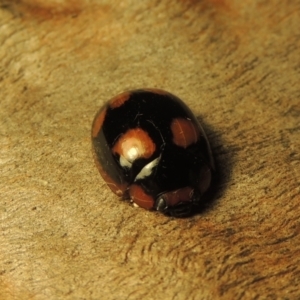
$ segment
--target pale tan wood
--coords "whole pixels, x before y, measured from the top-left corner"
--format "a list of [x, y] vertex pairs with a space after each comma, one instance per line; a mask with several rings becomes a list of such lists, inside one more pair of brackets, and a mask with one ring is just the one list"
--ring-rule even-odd
[[[1, 221], [0, 244], [0, 299], [282, 299], [300, 299], [300, 242], [299, 238], [300, 116], [300, 32], [300, 1], [228, 1], [223, 0], [183, 1], [113, 1], [30, 0], [16, 1], [0, 0], [0, 161]], [[220, 185], [216, 189], [215, 201], [202, 214], [186, 219], [174, 219], [131, 207], [110, 193], [96, 170], [91, 156], [90, 129], [94, 115], [103, 102], [124, 90], [139, 87], [155, 87], [167, 90], [181, 97], [205, 123], [221, 175]]]

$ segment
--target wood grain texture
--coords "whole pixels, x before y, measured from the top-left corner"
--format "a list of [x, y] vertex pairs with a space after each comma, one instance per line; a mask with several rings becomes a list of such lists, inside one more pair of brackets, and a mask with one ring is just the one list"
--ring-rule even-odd
[[[300, 2], [284, 0], [256, 1], [221, 0], [183, 1], [135, 1], [65, 0], [0, 0], [0, 189], [1, 193], [0, 206], [1, 225], [0, 238], [0, 299], [293, 299], [300, 299], [300, 186], [300, 50]], [[219, 168], [220, 182], [215, 188], [214, 200], [203, 213], [189, 219], [174, 219], [131, 207], [110, 193], [98, 173], [92, 159], [90, 139], [91, 122], [100, 105], [121, 91], [140, 87], [153, 87], [167, 90], [182, 98], [205, 124]]]

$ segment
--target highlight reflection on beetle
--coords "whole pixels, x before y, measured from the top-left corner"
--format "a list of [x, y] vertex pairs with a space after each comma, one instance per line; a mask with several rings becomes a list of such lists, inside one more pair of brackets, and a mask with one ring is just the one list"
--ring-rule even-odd
[[154, 89], [142, 89], [126, 92], [118, 95], [105, 104], [95, 116], [92, 128], [92, 142], [95, 161], [101, 175], [111, 190], [120, 197], [131, 200], [135, 205], [146, 209], [159, 211], [163, 213], [177, 217], [189, 216], [201, 202], [202, 196], [210, 186], [214, 169], [214, 163], [208, 141], [202, 127], [188, 107], [177, 97], [165, 91]]

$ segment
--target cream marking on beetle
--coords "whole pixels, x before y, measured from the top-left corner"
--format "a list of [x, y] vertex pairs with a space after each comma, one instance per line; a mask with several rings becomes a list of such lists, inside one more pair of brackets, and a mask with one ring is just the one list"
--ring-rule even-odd
[[124, 156], [120, 156], [120, 164], [121, 166], [126, 168], [130, 168], [132, 167], [132, 163], [127, 160], [126, 159]]
[[139, 172], [134, 181], [136, 181], [140, 179], [144, 179], [144, 178], [149, 176], [151, 175], [154, 168], [159, 164], [161, 157], [160, 155], [159, 157], [158, 157], [149, 163]]
[[132, 161], [133, 161], [138, 157], [140, 153], [138, 145], [133, 145], [127, 152], [127, 154], [126, 152], [128, 158]]

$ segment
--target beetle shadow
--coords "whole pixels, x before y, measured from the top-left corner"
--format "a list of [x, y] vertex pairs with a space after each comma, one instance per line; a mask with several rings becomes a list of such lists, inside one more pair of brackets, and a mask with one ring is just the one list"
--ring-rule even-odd
[[212, 151], [212, 155], [214, 159], [215, 163], [215, 171], [213, 174], [211, 185], [209, 189], [202, 197], [201, 203], [195, 211], [194, 215], [197, 214], [202, 213], [208, 209], [212, 208], [214, 204], [221, 200], [231, 180], [233, 165], [234, 167], [234, 152], [229, 145], [225, 145], [223, 138], [221, 133], [214, 129], [211, 125], [204, 122], [202, 116], [197, 116], [197, 119], [203, 128], [205, 132]]

